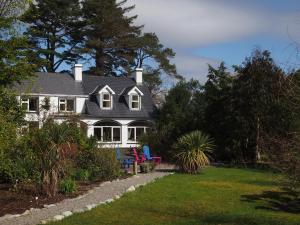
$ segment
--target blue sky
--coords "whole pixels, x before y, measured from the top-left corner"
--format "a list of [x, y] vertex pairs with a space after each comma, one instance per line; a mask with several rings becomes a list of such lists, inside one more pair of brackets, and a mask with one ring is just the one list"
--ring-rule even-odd
[[128, 0], [129, 4], [135, 4], [136, 7], [133, 13], [138, 14], [137, 24], [145, 24], [145, 31], [156, 33], [164, 45], [173, 48], [177, 54], [174, 60], [178, 68], [178, 72], [188, 78], [194, 78], [203, 82], [206, 80], [207, 68], [207, 63], [217, 66], [221, 61], [225, 61], [228, 67], [234, 64], [239, 65], [251, 52], [255, 48], [266, 49], [271, 51], [273, 59], [285, 70], [288, 71], [294, 68], [300, 68], [300, 58], [297, 54], [297, 44], [300, 50], [300, 0], [255, 0], [249, 1], [231, 0]]

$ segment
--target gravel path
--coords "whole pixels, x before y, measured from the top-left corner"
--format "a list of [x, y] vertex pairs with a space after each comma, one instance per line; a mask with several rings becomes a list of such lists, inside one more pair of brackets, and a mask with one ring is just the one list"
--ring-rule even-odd
[[28, 210], [24, 213], [22, 215], [12, 216], [7, 215], [0, 218], [0, 225], [32, 225], [41, 223], [45, 223], [50, 220], [54, 219], [59, 220], [64, 217], [69, 216], [73, 213], [86, 211], [91, 209], [99, 205], [114, 201], [114, 200], [119, 198], [123, 194], [127, 192], [134, 191], [136, 186], [144, 185], [158, 178], [171, 174], [167, 172], [154, 172], [147, 174], [141, 174], [122, 180], [116, 180], [111, 182], [107, 182], [103, 183], [99, 186], [91, 190], [86, 194], [73, 199], [67, 199], [61, 202], [54, 205], [49, 205], [44, 208], [40, 209], [32, 209]]

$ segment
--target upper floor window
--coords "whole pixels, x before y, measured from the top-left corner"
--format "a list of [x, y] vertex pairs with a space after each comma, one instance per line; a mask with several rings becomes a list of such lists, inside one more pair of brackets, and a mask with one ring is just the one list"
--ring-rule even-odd
[[75, 100], [73, 99], [60, 98], [59, 101], [59, 111], [62, 112], [74, 112], [75, 110]]
[[21, 98], [21, 105], [22, 109], [23, 109], [28, 112], [36, 112], [38, 111], [39, 99], [38, 97], [23, 97], [25, 98]]
[[104, 109], [112, 109], [112, 95], [109, 93], [101, 93], [101, 108]]
[[134, 94], [130, 95], [130, 106], [131, 110], [140, 110], [141, 108], [141, 97], [137, 94]]

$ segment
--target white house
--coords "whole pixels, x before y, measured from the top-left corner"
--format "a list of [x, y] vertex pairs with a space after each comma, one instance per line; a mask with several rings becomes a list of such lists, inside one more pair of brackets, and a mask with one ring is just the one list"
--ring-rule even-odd
[[89, 136], [95, 136], [101, 142], [112, 147], [119, 147], [124, 148], [136, 146], [138, 138], [148, 130], [152, 126], [155, 107], [148, 88], [143, 83], [143, 78], [142, 69], [137, 69], [133, 78], [125, 77], [103, 77], [85, 74], [82, 73], [82, 64], [76, 64], [73, 70], [73, 74], [51, 73], [36, 73], [36, 78], [31, 81], [27, 80], [16, 87], [19, 94], [18, 98], [22, 106], [26, 111], [26, 115], [25, 119], [28, 123], [27, 127], [41, 127], [45, 118], [52, 117], [56, 122], [60, 123], [70, 117], [70, 115], [78, 117], [81, 122], [81, 126]]

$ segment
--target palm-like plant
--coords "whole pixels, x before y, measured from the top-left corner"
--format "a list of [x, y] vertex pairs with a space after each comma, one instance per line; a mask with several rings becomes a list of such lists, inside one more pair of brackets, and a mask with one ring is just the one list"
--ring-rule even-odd
[[212, 140], [209, 136], [204, 134], [200, 131], [194, 131], [190, 133], [183, 136], [179, 138], [177, 142], [174, 146], [175, 152], [174, 156], [177, 164], [183, 172], [192, 173], [197, 173], [202, 167], [210, 164], [209, 154], [211, 154], [214, 148], [214, 145]]
[[32, 146], [36, 153], [40, 166], [41, 178], [41, 182], [42, 192], [49, 196], [53, 196], [57, 193], [59, 177], [64, 171], [64, 168], [66, 164], [67, 156], [66, 152], [71, 151], [72, 143], [75, 143], [74, 133], [70, 127], [65, 123], [60, 125], [52, 122], [47, 122], [43, 127], [43, 128], [33, 133], [32, 140]]

